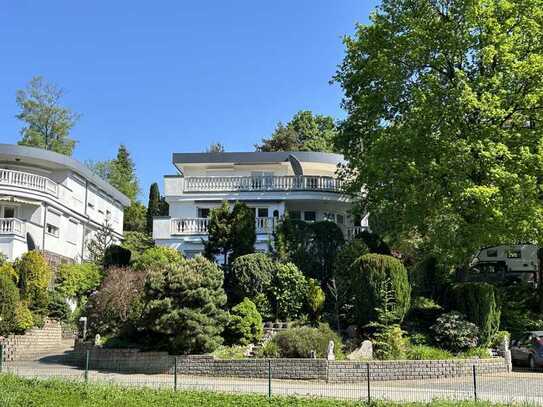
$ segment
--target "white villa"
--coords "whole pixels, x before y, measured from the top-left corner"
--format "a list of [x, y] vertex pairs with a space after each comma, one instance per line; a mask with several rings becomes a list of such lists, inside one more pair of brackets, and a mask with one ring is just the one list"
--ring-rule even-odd
[[219, 206], [225, 200], [231, 203], [242, 201], [255, 211], [257, 238], [255, 250], [267, 251], [273, 239], [274, 226], [288, 213], [288, 217], [307, 221], [330, 220], [338, 224], [348, 240], [367, 226], [366, 220], [355, 219], [350, 215], [351, 199], [341, 192], [341, 181], [335, 177], [338, 165], [344, 162], [342, 155], [314, 152], [230, 152], [226, 153], [173, 153], [173, 163], [180, 174], [164, 177], [164, 188], [166, 199], [169, 204], [169, 217], [155, 217], [153, 224], [153, 237], [157, 245], [175, 248], [189, 257], [203, 252], [203, 242], [207, 237], [208, 218], [211, 209]]
[[98, 228], [108, 219], [116, 237], [121, 240], [123, 231], [123, 209], [130, 203], [128, 198], [74, 159], [51, 151], [15, 145], [0, 144], [0, 252], [12, 261], [28, 250], [41, 250], [52, 263], [79, 261], [85, 258], [87, 242]]

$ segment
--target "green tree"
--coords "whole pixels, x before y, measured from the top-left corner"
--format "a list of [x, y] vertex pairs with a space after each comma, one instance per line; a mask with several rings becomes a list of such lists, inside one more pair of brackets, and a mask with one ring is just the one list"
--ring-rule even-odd
[[154, 246], [154, 243], [152, 239], [148, 234], [140, 232], [129, 231], [124, 233], [123, 239], [122, 246], [123, 247], [131, 251], [131, 261], [137, 262], [140, 256], [148, 249]]
[[276, 318], [286, 320], [292, 320], [300, 317], [302, 311], [307, 299], [307, 290], [308, 288], [307, 281], [303, 274], [294, 264], [290, 263], [282, 264], [276, 264], [277, 270], [274, 276], [270, 290], [271, 294], [271, 299]]
[[247, 298], [231, 309], [230, 318], [225, 330], [225, 337], [233, 344], [247, 345], [258, 342], [261, 338], [263, 334], [263, 325], [262, 318], [255, 304]]
[[136, 201], [139, 190], [139, 183], [135, 171], [135, 165], [125, 145], [120, 144], [116, 158], [111, 161], [108, 181], [113, 186], [129, 198], [132, 202]]
[[11, 333], [16, 328], [17, 324], [16, 312], [19, 299], [19, 293], [12, 279], [6, 274], [0, 274], [0, 336], [5, 336]]
[[71, 156], [75, 147], [76, 141], [70, 138], [70, 132], [80, 116], [59, 104], [65, 92], [56, 86], [47, 82], [42, 76], [35, 76], [29, 83], [26, 89], [17, 91], [16, 99], [21, 111], [16, 117], [25, 123], [21, 131], [22, 138], [18, 144], [40, 148]]
[[150, 187], [148, 203], [146, 217], [147, 224], [146, 225], [146, 231], [148, 234], [152, 234], [153, 224], [153, 217], [158, 216], [167, 216], [169, 211], [168, 205], [164, 198], [160, 194], [159, 187], [157, 183], [153, 183]]
[[275, 130], [269, 139], [263, 139], [261, 144], [255, 146], [257, 151], [262, 151], [266, 152], [275, 151], [309, 151], [334, 152], [334, 146], [333, 142], [337, 132], [337, 128], [333, 118], [329, 116], [319, 115], [315, 115], [310, 111], [300, 111], [286, 124], [279, 122]]
[[36, 251], [30, 251], [25, 253], [16, 261], [14, 266], [19, 276], [19, 286], [21, 299], [28, 302], [29, 309], [37, 314], [44, 315], [49, 301], [48, 296], [48, 288], [53, 276], [53, 272], [40, 252]]
[[353, 266], [357, 273], [353, 273], [353, 278], [350, 282], [354, 288], [354, 302], [352, 310], [353, 315], [356, 322], [359, 326], [363, 326], [370, 322], [377, 320], [378, 314], [377, 309], [381, 307], [384, 301], [382, 297], [383, 289], [383, 285], [386, 281], [390, 281], [390, 288], [386, 287], [392, 294], [391, 302], [395, 305], [392, 311], [399, 321], [401, 322], [409, 309], [410, 303], [411, 288], [409, 283], [406, 269], [400, 261], [394, 257], [377, 254], [365, 254], [355, 261]]
[[479, 329], [480, 344], [484, 346], [489, 346], [494, 336], [499, 330], [500, 326], [501, 308], [499, 303], [498, 294], [496, 287], [487, 283], [463, 283], [455, 286], [453, 290], [453, 300], [454, 308], [466, 316], [468, 320], [476, 325]]
[[143, 319], [146, 329], [156, 336], [156, 343], [163, 344], [170, 352], [188, 354], [195, 354], [211, 352], [217, 348], [222, 342], [221, 334], [227, 321], [227, 314], [222, 308], [226, 302], [226, 295], [223, 289], [223, 272], [217, 265], [201, 256], [191, 259], [183, 259], [176, 264], [153, 270], [147, 276], [145, 287], [146, 311]]
[[103, 276], [102, 272], [96, 264], [88, 262], [77, 264], [64, 264], [59, 267], [55, 277], [55, 289], [66, 298], [72, 298], [90, 294], [94, 290], [99, 286], [102, 280]]
[[244, 203], [236, 202], [231, 212], [228, 204], [225, 200], [221, 207], [211, 210], [208, 231], [208, 240], [204, 243], [205, 247], [205, 256], [212, 261], [218, 255], [223, 257], [223, 265], [227, 269], [234, 259], [240, 256], [254, 252], [254, 245], [256, 241], [255, 216], [253, 212]]
[[314, 323], [318, 323], [320, 320], [322, 311], [324, 307], [326, 297], [324, 291], [322, 290], [318, 281], [311, 278], [307, 280], [308, 285], [307, 290], [307, 303], [309, 312], [311, 318]]
[[147, 216], [147, 210], [145, 206], [139, 202], [133, 202], [130, 206], [126, 207], [124, 211], [123, 227], [125, 231], [139, 232], [143, 233], [146, 232]]
[[182, 262], [182, 256], [176, 249], [160, 246], [154, 246], [147, 249], [134, 261], [133, 266], [134, 270], [147, 272], [155, 268], [162, 268]]
[[543, 30], [540, 0], [513, 1], [505, 0], [383, 0], [368, 25], [358, 25], [356, 35], [345, 38], [346, 55], [335, 77], [344, 90], [343, 105], [348, 114], [336, 143], [348, 161], [347, 173], [352, 191], [365, 190], [361, 205], [374, 216], [386, 220], [389, 233], [395, 237], [417, 232], [439, 256], [452, 262], [461, 261], [482, 246], [501, 242], [542, 241], [543, 232], [541, 191], [543, 180], [542, 128], [543, 110], [543, 51], [539, 45]]
[[254, 302], [259, 295], [266, 295], [270, 287], [276, 268], [274, 264], [268, 255], [261, 253], [253, 253], [237, 257], [233, 262], [229, 271], [227, 284], [225, 284], [229, 298], [229, 302], [235, 304], [241, 302], [245, 297]]

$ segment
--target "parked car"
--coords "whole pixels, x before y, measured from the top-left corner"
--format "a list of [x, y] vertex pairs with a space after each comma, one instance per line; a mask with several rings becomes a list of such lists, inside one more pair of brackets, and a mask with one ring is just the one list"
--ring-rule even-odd
[[519, 339], [511, 341], [511, 355], [513, 364], [518, 365], [528, 366], [533, 369], [539, 367], [543, 367], [543, 331], [531, 331], [524, 333]]

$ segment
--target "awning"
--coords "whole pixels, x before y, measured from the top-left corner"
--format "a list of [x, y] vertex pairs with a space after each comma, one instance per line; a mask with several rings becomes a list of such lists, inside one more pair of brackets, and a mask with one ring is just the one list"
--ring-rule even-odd
[[40, 206], [41, 202], [36, 200], [28, 199], [17, 197], [4, 195], [0, 195], [0, 202], [20, 203], [25, 204]]

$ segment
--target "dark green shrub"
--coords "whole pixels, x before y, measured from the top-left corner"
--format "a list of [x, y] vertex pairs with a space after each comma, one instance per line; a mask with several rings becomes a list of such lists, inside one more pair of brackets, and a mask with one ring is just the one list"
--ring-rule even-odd
[[106, 250], [104, 256], [103, 264], [105, 269], [106, 268], [114, 266], [119, 267], [126, 267], [130, 264], [131, 256], [131, 251], [128, 249], [118, 245], [110, 245]]
[[0, 336], [6, 336], [14, 331], [17, 326], [17, 316], [16, 318], [17, 305], [19, 301], [19, 293], [14, 283], [8, 274], [0, 274]]
[[279, 356], [286, 358], [309, 358], [312, 351], [316, 351], [316, 358], [326, 358], [327, 354], [328, 345], [331, 340], [334, 341], [334, 353], [337, 359], [343, 359], [341, 338], [325, 324], [321, 324], [318, 328], [307, 327], [291, 328], [276, 334], [271, 341], [277, 345]]
[[263, 334], [263, 325], [262, 318], [255, 305], [252, 301], [247, 298], [230, 310], [230, 318], [225, 331], [225, 336], [231, 344], [235, 344], [246, 345], [258, 342]]
[[22, 255], [14, 264], [19, 276], [19, 286], [21, 299], [28, 302], [29, 309], [35, 313], [42, 315], [46, 314], [49, 300], [47, 291], [53, 275], [52, 271], [45, 259], [38, 251], [29, 251]]
[[377, 313], [376, 309], [382, 304], [383, 298], [381, 298], [382, 288], [385, 281], [389, 281], [392, 295], [393, 311], [396, 315], [399, 321], [402, 321], [408, 310], [410, 305], [410, 299], [411, 289], [408, 281], [407, 272], [402, 263], [396, 258], [389, 256], [377, 254], [367, 254], [360, 257], [354, 264], [357, 273], [351, 283], [354, 288], [354, 303], [353, 312], [356, 322], [361, 326], [366, 325], [368, 322], [377, 320]]
[[344, 238], [341, 230], [338, 225], [330, 221], [307, 222], [285, 218], [278, 226], [275, 232], [276, 252], [278, 259], [284, 262], [291, 262], [299, 268], [304, 275], [314, 278], [322, 282], [326, 282], [333, 276], [334, 264], [337, 254], [344, 243]]
[[262, 253], [254, 253], [241, 256], [235, 259], [228, 274], [228, 279], [226, 287], [230, 302], [235, 304], [240, 302], [245, 298], [250, 298], [253, 302], [259, 294], [264, 294], [268, 291], [275, 272], [275, 266], [270, 257]]
[[454, 296], [454, 308], [466, 316], [468, 321], [472, 322], [478, 326], [480, 343], [483, 346], [488, 346], [494, 335], [498, 332], [500, 325], [501, 308], [499, 304], [497, 291], [494, 285], [486, 283], [463, 283], [455, 286], [453, 290]]
[[182, 255], [176, 250], [172, 248], [160, 246], [155, 246], [144, 251], [134, 262], [132, 266], [133, 270], [146, 272], [151, 270], [154, 268], [161, 268], [170, 265], [178, 264], [182, 259]]
[[426, 345], [414, 345], [408, 348], [407, 354], [407, 358], [411, 360], [444, 360], [451, 359], [455, 356], [451, 352], [438, 348]]
[[66, 301], [66, 297], [57, 291], [53, 291], [49, 297], [48, 312], [48, 316], [59, 321], [68, 321], [71, 312]]
[[439, 317], [436, 322], [431, 328], [434, 334], [434, 341], [441, 347], [456, 353], [468, 350], [468, 349], [476, 347], [478, 343], [478, 329], [476, 325], [466, 320], [464, 316], [458, 312], [452, 312], [446, 313]]
[[417, 297], [412, 300], [410, 309], [405, 319], [405, 325], [407, 330], [411, 336], [416, 333], [424, 335], [428, 335], [430, 332], [430, 327], [434, 324], [436, 320], [444, 311], [442, 307], [430, 298], [422, 297]]
[[286, 320], [296, 319], [301, 316], [301, 313], [306, 302], [307, 294], [307, 283], [306, 279], [300, 270], [293, 263], [282, 264], [278, 263], [276, 266], [277, 270], [274, 276], [270, 290], [272, 304], [277, 319]]
[[166, 266], [161, 269], [156, 268], [147, 274], [144, 291], [146, 307], [142, 322], [147, 331], [155, 336], [154, 347], [160, 346], [173, 353], [190, 354], [208, 353], [214, 351], [223, 341], [221, 337], [227, 318], [227, 314], [222, 308], [226, 303], [226, 295], [223, 289], [223, 271], [214, 263], [201, 256], [191, 259], [182, 259], [177, 263]]
[[143, 253], [148, 249], [154, 246], [154, 242], [151, 236], [146, 233], [133, 231], [125, 231], [123, 238], [122, 247], [123, 247], [131, 251], [131, 261], [136, 262]]

